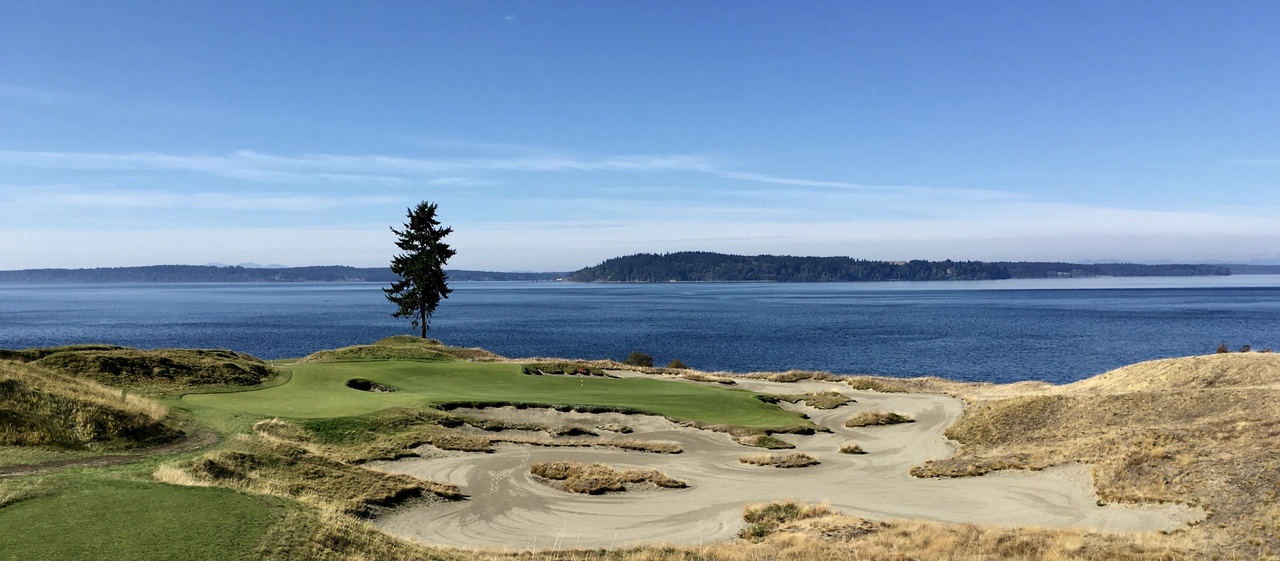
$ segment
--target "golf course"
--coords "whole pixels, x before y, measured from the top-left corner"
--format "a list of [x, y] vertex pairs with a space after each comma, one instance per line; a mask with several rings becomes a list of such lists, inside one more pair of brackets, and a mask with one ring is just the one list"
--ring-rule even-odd
[[932, 378], [898, 379], [796, 372], [737, 375], [564, 359], [510, 359], [414, 337], [397, 337], [271, 364], [233, 351], [137, 350], [103, 344], [0, 352], [0, 390], [6, 402], [0, 437], [0, 559], [663, 559], [924, 558], [943, 550], [949, 559], [1188, 559], [1245, 551], [1252, 557], [1275, 556], [1276, 510], [1244, 491], [1276, 478], [1268, 449], [1236, 438], [1208, 438], [1230, 426], [1253, 432], [1273, 430], [1280, 360], [1265, 353], [1238, 353], [1143, 363], [1067, 386], [968, 384]]

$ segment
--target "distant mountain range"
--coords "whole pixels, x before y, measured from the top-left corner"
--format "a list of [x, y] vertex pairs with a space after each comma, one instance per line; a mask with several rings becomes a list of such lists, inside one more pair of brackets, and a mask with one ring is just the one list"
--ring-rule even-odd
[[[614, 258], [574, 272], [502, 272], [447, 270], [449, 281], [552, 281], [641, 283], [656, 282], [836, 282], [952, 280], [988, 280], [1018, 278], [1186, 276], [1222, 276], [1234, 274], [1280, 274], [1280, 265], [1095, 263], [940, 261], [877, 261], [838, 257], [748, 256], [703, 252], [679, 252], [662, 254], [644, 253]], [[0, 283], [283, 282], [392, 282], [398, 278], [388, 267], [362, 268], [343, 266], [284, 267], [193, 265], [159, 265], [153, 266], [80, 269], [35, 269], [0, 271]]]

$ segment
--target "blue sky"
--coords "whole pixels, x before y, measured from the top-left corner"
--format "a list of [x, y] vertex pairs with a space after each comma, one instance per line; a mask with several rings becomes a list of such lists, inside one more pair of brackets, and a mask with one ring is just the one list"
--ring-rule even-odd
[[384, 265], [394, 251], [389, 226], [403, 223], [406, 208], [424, 199], [437, 203], [457, 253], [451, 267], [489, 270], [570, 270], [633, 252], [699, 250], [890, 259], [1280, 261], [1280, 2], [255, 2], [14, 2], [0, 3], [0, 269], [220, 263]]

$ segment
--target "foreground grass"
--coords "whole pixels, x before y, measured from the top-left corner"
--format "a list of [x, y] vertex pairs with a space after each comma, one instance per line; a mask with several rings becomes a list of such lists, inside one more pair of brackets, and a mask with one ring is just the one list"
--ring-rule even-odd
[[[263, 417], [314, 418], [356, 416], [394, 407], [422, 408], [451, 403], [476, 404], [519, 403], [537, 405], [576, 404], [639, 411], [709, 424], [722, 424], [756, 428], [773, 428], [809, 424], [798, 415], [760, 401], [751, 392], [670, 381], [636, 378], [617, 379], [591, 376], [527, 376], [518, 364], [453, 361], [449, 362], [390, 361], [310, 363], [292, 365], [290, 383], [258, 391], [229, 394], [190, 394], [183, 397], [182, 404], [214, 415], [245, 414]], [[347, 380], [360, 378], [399, 389], [388, 393], [363, 392], [346, 387]]]
[[[282, 518], [289, 505], [270, 497], [242, 493], [226, 489], [182, 487], [153, 482], [122, 480], [104, 477], [62, 477], [33, 492], [29, 497], [0, 508], [0, 559], [29, 561], [83, 559], [161, 561], [178, 559], [215, 561], [259, 558], [258, 545], [270, 525]], [[6, 486], [18, 487], [18, 483], [6, 482]]]

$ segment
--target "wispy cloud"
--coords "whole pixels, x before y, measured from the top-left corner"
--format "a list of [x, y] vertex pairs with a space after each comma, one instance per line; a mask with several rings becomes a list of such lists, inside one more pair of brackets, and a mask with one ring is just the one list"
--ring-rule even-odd
[[127, 208], [136, 209], [174, 209], [179, 208], [229, 210], [310, 212], [361, 206], [379, 205], [404, 202], [399, 198], [379, 196], [370, 197], [322, 196], [287, 194], [260, 195], [256, 194], [213, 192], [195, 193], [181, 193], [150, 191], [117, 190], [113, 191], [79, 192], [71, 191], [35, 193], [19, 197], [16, 203], [52, 207]]
[[93, 100], [92, 96], [64, 91], [39, 87], [0, 82], [0, 98], [48, 105], [65, 106], [87, 102]]

